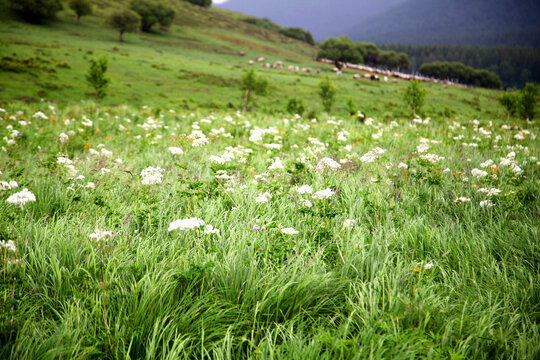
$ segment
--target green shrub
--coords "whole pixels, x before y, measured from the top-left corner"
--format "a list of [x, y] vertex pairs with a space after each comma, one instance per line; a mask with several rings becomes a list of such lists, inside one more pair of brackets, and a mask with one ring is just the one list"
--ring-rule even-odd
[[133, 0], [130, 5], [130, 8], [138, 14], [141, 18], [141, 31], [146, 32], [150, 32], [155, 24], [159, 23], [163, 27], [168, 28], [174, 19], [175, 13], [173, 9], [155, 1], [141, 0]]
[[296, 97], [292, 97], [288, 99], [287, 110], [288, 113], [293, 115], [296, 114], [302, 116], [305, 110], [305, 108], [303, 100]]
[[10, 4], [11, 8], [27, 21], [35, 23], [41, 23], [55, 18], [57, 12], [64, 9], [60, 0], [10, 0]]

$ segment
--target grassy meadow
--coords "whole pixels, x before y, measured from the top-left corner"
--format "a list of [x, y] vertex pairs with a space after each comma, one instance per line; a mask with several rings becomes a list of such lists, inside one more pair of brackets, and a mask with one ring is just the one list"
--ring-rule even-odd
[[[116, 33], [103, 26], [102, 13], [120, 3], [101, 0], [94, 16], [83, 17], [78, 27], [71, 12], [64, 10], [56, 22], [38, 26], [19, 22], [0, 11], [0, 228], [0, 359], [538, 359], [540, 355], [539, 150], [537, 121], [508, 120], [496, 101], [499, 91], [424, 84], [429, 91], [422, 118], [411, 119], [401, 97], [407, 82], [356, 80], [348, 69], [341, 77], [331, 74], [331, 67], [313, 62], [314, 48], [237, 20], [241, 15], [213, 8], [201, 10], [188, 4], [178, 8], [174, 26], [166, 33], [127, 34], [125, 43], [118, 43]], [[250, 112], [241, 113], [240, 78], [255, 55], [301, 67], [321, 68], [321, 74], [298, 74], [257, 66], [257, 74], [269, 79], [269, 95], [258, 97]], [[108, 55], [112, 84], [99, 108], [90, 98], [84, 76], [90, 58]], [[337, 102], [330, 116], [322, 114], [316, 86], [327, 73], [338, 88]], [[315, 118], [285, 113], [288, 97], [301, 97]], [[366, 116], [362, 121], [345, 110], [349, 97]], [[7, 63], [19, 66], [20, 72], [6, 71]]]

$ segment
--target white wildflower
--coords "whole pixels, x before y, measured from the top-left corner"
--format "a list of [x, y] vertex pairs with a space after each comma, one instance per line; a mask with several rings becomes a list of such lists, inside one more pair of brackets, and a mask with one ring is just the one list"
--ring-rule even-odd
[[112, 231], [108, 231], [101, 229], [97, 229], [96, 231], [89, 236], [90, 240], [98, 242], [106, 238], [111, 238], [117, 235], [117, 233], [113, 233]]
[[24, 188], [23, 191], [16, 193], [12, 195], [6, 200], [7, 202], [20, 207], [22, 209], [23, 209], [26, 203], [29, 202], [33, 202], [37, 201], [35, 195], [26, 188]]
[[313, 192], [313, 190], [311, 186], [309, 185], [301, 185], [297, 190], [298, 193], [301, 194], [307, 194], [305, 193], [312, 194]]
[[186, 219], [182, 219], [173, 221], [169, 226], [168, 231], [173, 231], [178, 229], [182, 231], [199, 229], [199, 227], [204, 226], [205, 222], [202, 220], [198, 218], [190, 218]]
[[184, 153], [182, 149], [177, 147], [170, 147], [169, 146], [168, 151], [174, 155], [182, 155]]
[[142, 178], [141, 184], [145, 185], [149, 185], [160, 184], [162, 181], [163, 176], [162, 172], [165, 170], [159, 167], [147, 167], [142, 171], [140, 175]]
[[332, 159], [327, 157], [323, 157], [314, 168], [314, 170], [326, 171], [324, 170], [336, 171], [338, 170], [342, 167], [339, 163]]
[[299, 232], [294, 229], [295, 228], [289, 227], [291, 228], [285, 228], [280, 231], [283, 233], [289, 235], [295, 235], [299, 233]]
[[334, 195], [336, 193], [329, 188], [322, 190], [316, 192], [312, 195], [313, 199], [322, 200], [327, 199]]

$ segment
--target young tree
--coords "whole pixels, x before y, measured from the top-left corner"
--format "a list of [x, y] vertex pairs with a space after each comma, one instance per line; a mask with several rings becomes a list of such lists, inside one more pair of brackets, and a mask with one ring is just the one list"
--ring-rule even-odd
[[18, 13], [27, 21], [35, 23], [41, 23], [51, 19], [55, 18], [57, 12], [63, 9], [62, 4], [60, 0], [10, 0], [10, 5], [13, 10]]
[[139, 26], [140, 22], [140, 17], [134, 12], [128, 9], [124, 9], [111, 13], [108, 20], [109, 25], [113, 28], [119, 31], [119, 41], [123, 41], [123, 34], [126, 32], [133, 32], [137, 30]]
[[329, 76], [327, 76], [318, 84], [319, 88], [319, 95], [321, 99], [323, 105], [324, 111], [328, 114], [331, 110], [332, 107], [335, 100], [335, 96], [337, 92], [337, 88], [333, 84]]
[[87, 69], [87, 73], [85, 75], [88, 84], [93, 90], [93, 94], [96, 98], [98, 102], [98, 112], [99, 110], [99, 104], [102, 99], [106, 96], [106, 92], [107, 88], [111, 81], [111, 80], [106, 74], [108, 67], [108, 57], [103, 56], [98, 59], [94, 58], [91, 59]]
[[254, 69], [248, 69], [243, 75], [241, 79], [241, 88], [244, 93], [243, 110], [245, 112], [251, 98], [253, 92], [260, 95], [266, 95], [268, 88], [268, 83], [267, 79], [256, 76]]
[[76, 20], [78, 25], [80, 21], [80, 17], [83, 16], [92, 14], [92, 9], [91, 5], [88, 0], [70, 0], [69, 5], [72, 10], [76, 13]]
[[507, 121], [509, 120], [511, 115], [515, 115], [517, 112], [519, 108], [520, 100], [519, 94], [514, 92], [515, 93], [509, 92], [505, 92], [498, 98], [498, 102], [506, 109], [507, 113]]
[[519, 102], [519, 111], [522, 118], [525, 119], [531, 120], [535, 117], [536, 113], [535, 109], [538, 101], [538, 94], [539, 90], [537, 86], [533, 83], [526, 83], [525, 87], [520, 91]]
[[425, 98], [427, 94], [427, 91], [421, 84], [418, 80], [411, 80], [404, 92], [403, 97], [408, 106], [412, 109], [413, 117], [416, 117], [416, 112], [420, 110], [424, 103]]

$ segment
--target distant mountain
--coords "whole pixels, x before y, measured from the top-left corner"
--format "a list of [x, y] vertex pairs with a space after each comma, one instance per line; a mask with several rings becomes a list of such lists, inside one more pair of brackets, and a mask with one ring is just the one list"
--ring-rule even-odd
[[228, 0], [226, 3], [212, 5], [214, 6], [262, 18], [268, 18], [279, 25], [289, 27], [301, 27], [311, 32], [317, 41], [321, 41], [331, 36], [339, 36], [357, 24], [362, 24], [365, 20], [389, 9], [407, 0], [381, 0], [375, 1], [367, 0], [273, 0]]
[[369, 41], [381, 44], [387, 43], [438, 44], [501, 46], [525, 46], [540, 47], [540, 1], [536, 0], [407, 0], [376, 16], [350, 27], [343, 32], [356, 41]]

